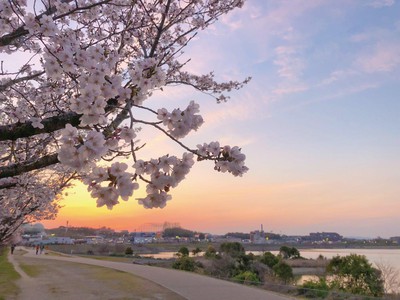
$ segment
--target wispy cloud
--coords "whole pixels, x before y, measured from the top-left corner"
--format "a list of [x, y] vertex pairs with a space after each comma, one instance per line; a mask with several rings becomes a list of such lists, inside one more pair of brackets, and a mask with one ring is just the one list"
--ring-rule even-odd
[[297, 93], [305, 91], [309, 89], [309, 87], [304, 84], [300, 84], [296, 85], [296, 84], [294, 85], [288, 85], [276, 88], [272, 91], [273, 94], [277, 96], [283, 96], [289, 94]]
[[352, 76], [359, 74], [360, 73], [354, 70], [349, 68], [348, 69], [336, 70], [332, 72], [331, 73], [327, 78], [323, 79], [320, 85], [328, 85], [338, 81], [341, 81], [347, 79]]
[[301, 75], [303, 70], [305, 67], [305, 63], [298, 55], [296, 48], [292, 46], [280, 46], [275, 48], [276, 58], [273, 63], [278, 66], [278, 73], [279, 77], [282, 77], [286, 79], [293, 80], [298, 80]]
[[240, 9], [241, 10], [238, 9], [229, 14], [226, 14], [221, 17], [221, 24], [222, 24], [228, 27], [229, 29], [234, 31], [239, 29], [243, 27], [244, 26], [243, 19], [237, 17], [237, 14], [243, 14], [244, 11], [248, 11], [248, 9], [246, 5], [245, 6]]
[[366, 5], [376, 8], [388, 7], [391, 6], [395, 4], [395, 1], [393, 0], [372, 0]]
[[367, 73], [388, 72], [395, 70], [400, 64], [400, 43], [399, 42], [395, 43], [380, 43], [375, 46], [371, 51], [364, 54], [359, 57], [356, 61], [356, 65], [363, 71]]
[[229, 101], [228, 103], [216, 105], [213, 109], [208, 112], [204, 114], [205, 122], [203, 126], [213, 126], [221, 122], [226, 123], [226, 121], [244, 121], [249, 119], [253, 117], [256, 110], [257, 112], [257, 104], [249, 99], [244, 102], [237, 102]]

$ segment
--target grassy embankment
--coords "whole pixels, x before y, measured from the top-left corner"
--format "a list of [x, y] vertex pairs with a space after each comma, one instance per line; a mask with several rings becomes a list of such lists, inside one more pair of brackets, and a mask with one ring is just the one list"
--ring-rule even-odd
[[16, 296], [19, 290], [18, 286], [16, 285], [15, 281], [19, 279], [20, 275], [16, 272], [12, 265], [7, 259], [8, 250], [4, 248], [0, 248], [0, 300], [4, 300], [7, 297]]

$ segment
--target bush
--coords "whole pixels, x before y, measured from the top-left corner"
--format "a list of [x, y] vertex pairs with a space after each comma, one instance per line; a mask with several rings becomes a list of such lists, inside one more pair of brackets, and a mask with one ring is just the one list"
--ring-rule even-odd
[[131, 247], [127, 247], [125, 250], [125, 255], [133, 255], [133, 249]]
[[193, 259], [188, 256], [183, 256], [173, 263], [172, 267], [175, 269], [177, 269], [187, 271], [194, 271], [196, 266], [194, 259]]
[[236, 257], [238, 257], [242, 255], [245, 255], [245, 250], [241, 243], [235, 242], [225, 242], [220, 245], [220, 249], [219, 249], [221, 254], [225, 254], [235, 258]]
[[287, 246], [282, 246], [280, 249], [280, 254], [284, 259], [295, 258], [300, 258], [300, 253], [297, 248], [293, 247], [291, 248]]
[[189, 249], [187, 247], [183, 246], [184, 247], [181, 247], [178, 251], [177, 255], [180, 256], [189, 256]]
[[329, 292], [329, 287], [325, 279], [320, 277], [319, 281], [307, 281], [303, 283], [302, 287], [299, 291], [300, 295], [303, 295], [308, 298], [325, 298], [328, 296]]
[[214, 247], [210, 245], [210, 247], [209, 245], [204, 255], [205, 258], [215, 258], [217, 253], [215, 248]]
[[249, 271], [247, 271], [240, 273], [232, 278], [234, 279], [234, 280], [244, 284], [256, 285], [260, 284], [260, 280], [257, 275], [256, 273]]
[[378, 297], [383, 295], [384, 289], [382, 275], [380, 271], [372, 266], [372, 265], [364, 255], [351, 254], [343, 257], [337, 256], [333, 257], [327, 267], [327, 272], [333, 276], [331, 286], [341, 291], [349, 292], [354, 294], [358, 294]]
[[203, 251], [198, 247], [196, 247], [196, 248], [192, 250], [192, 254], [195, 256], [196, 256], [201, 252]]
[[231, 278], [236, 275], [238, 274], [238, 273], [235, 266], [235, 260], [232, 258], [228, 256], [212, 259], [212, 264], [208, 267], [206, 268], [205, 272], [209, 275], [216, 277], [223, 278]]
[[261, 257], [260, 261], [264, 264], [271, 268], [279, 262], [279, 259], [275, 255], [270, 252], [265, 252]]
[[277, 277], [285, 283], [286, 283], [290, 282], [293, 278], [293, 271], [291, 267], [286, 263], [282, 261], [281, 261], [273, 267], [273, 271], [274, 271], [276, 277]]

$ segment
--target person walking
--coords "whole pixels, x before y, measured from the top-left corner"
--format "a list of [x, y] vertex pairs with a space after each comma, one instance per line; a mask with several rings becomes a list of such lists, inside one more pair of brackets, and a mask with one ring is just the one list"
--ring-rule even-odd
[[35, 248], [36, 250], [36, 255], [40, 254], [39, 253], [39, 245], [37, 244]]
[[11, 254], [13, 254], [16, 246], [17, 245], [13, 244], [11, 246]]

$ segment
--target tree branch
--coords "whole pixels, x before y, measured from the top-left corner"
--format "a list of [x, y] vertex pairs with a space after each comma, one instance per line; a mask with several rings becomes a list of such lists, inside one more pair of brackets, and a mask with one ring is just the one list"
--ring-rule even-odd
[[[59, 163], [58, 157], [58, 153], [48, 155], [44, 156], [37, 160], [33, 162], [31, 161], [27, 161], [2, 167], [0, 167], [0, 178], [13, 177], [27, 172], [46, 167]], [[32, 130], [45, 132], [46, 126], [50, 130], [49, 132], [56, 130], [55, 128], [61, 129], [65, 127], [65, 124], [69, 123], [73, 126], [77, 126], [80, 122], [79, 119], [80, 115], [73, 113], [66, 113], [61, 119], [57, 119], [61, 116], [51, 117], [55, 119], [56, 125], [52, 124], [50, 118], [46, 119], [46, 124], [44, 128], [42, 129], [33, 128], [31, 123], [22, 125], [22, 128], [27, 127], [26, 131], [32, 135]], [[126, 119], [128, 115], [128, 111], [130, 107], [128, 103], [123, 110], [117, 115], [111, 124], [106, 127], [103, 131], [104, 136], [108, 137], [107, 136], [120, 125], [122, 121]], [[11, 136], [13, 134], [12, 129], [12, 128], [8, 130], [10, 131], [4, 132]], [[23, 133], [20, 128], [16, 128], [19, 130]], [[70, 122], [72, 121], [76, 122], [76, 124]], [[1, 129], [0, 131], [0, 138], [1, 136]], [[18, 136], [18, 138], [22, 136]]]
[[47, 167], [51, 165], [59, 163], [58, 157], [58, 153], [54, 153], [54, 154], [47, 155], [42, 157], [37, 160], [33, 161], [28, 161], [16, 164], [13, 164], [8, 166], [0, 167], [0, 178], [4, 178], [16, 176], [27, 172], [42, 168]]
[[157, 36], [156, 36], [150, 52], [149, 55], [149, 57], [153, 57], [153, 54], [154, 56], [158, 44], [162, 34], [164, 30], [164, 24], [168, 13], [170, 8], [171, 0], [168, 0], [165, 8], [165, 12], [162, 14], [162, 18], [160, 24], [158, 28]]
[[0, 92], [4, 91], [5, 90], [9, 87], [17, 83], [25, 81], [28, 81], [35, 78], [40, 76], [44, 74], [45, 72], [46, 71], [41, 71], [27, 76], [18, 78], [11, 80], [10, 80], [4, 84], [0, 85]]
[[50, 117], [45, 119], [41, 122], [45, 128], [36, 128], [32, 126], [32, 122], [20, 123], [15, 123], [13, 124], [0, 126], [0, 141], [15, 140], [19, 138], [24, 138], [44, 133], [50, 133], [64, 128], [66, 124], [70, 123], [71, 125], [75, 127], [79, 125], [81, 115], [73, 112], [69, 112], [61, 115]]

